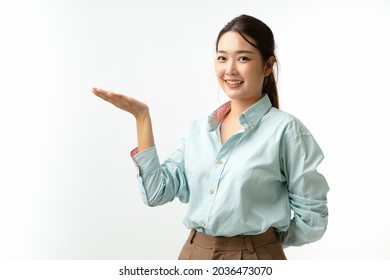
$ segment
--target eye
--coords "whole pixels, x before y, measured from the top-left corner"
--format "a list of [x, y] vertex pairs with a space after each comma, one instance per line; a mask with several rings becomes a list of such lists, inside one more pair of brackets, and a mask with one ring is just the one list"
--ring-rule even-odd
[[218, 56], [217, 59], [217, 61], [222, 61], [220, 62], [226, 61], [226, 58], [223, 56]]
[[240, 62], [245, 62], [249, 61], [249, 58], [244, 56], [243, 57], [239, 57], [238, 60]]

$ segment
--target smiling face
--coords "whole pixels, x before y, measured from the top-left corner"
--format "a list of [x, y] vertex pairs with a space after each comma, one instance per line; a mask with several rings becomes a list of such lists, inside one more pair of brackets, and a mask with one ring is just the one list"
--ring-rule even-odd
[[[215, 70], [218, 81], [222, 89], [230, 99], [254, 103], [260, 99], [262, 95], [262, 89], [264, 77], [270, 74], [272, 70], [272, 61], [269, 61], [271, 66], [268, 67], [264, 64], [263, 59], [258, 49], [250, 44], [237, 32], [229, 31], [222, 35], [218, 43], [215, 64]], [[247, 39], [254, 43], [248, 36]]]

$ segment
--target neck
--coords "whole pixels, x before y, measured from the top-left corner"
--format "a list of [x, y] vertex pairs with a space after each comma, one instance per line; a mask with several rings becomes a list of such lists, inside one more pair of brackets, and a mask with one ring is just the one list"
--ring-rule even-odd
[[230, 116], [238, 119], [241, 114], [250, 107], [258, 101], [259, 101], [261, 97], [259, 99], [253, 100], [231, 100], [231, 110], [229, 113]]

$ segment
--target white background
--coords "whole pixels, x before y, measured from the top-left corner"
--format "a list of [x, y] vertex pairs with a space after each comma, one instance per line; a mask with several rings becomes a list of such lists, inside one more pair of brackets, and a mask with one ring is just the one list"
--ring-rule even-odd
[[255, 16], [270, 26], [275, 36], [280, 66], [279, 81], [281, 108], [299, 118], [312, 132], [326, 156], [319, 170], [327, 177], [330, 186], [328, 230], [321, 241], [300, 247], [285, 249], [288, 259], [390, 259], [389, 163], [389, 126], [388, 85], [390, 6], [389, 1], [294, 1], [204, 0], [190, 1], [60, 0], [10, 1], [1, 0], [0, 5], [0, 134], [0, 259], [176, 259], [189, 231], [181, 224], [187, 207], [177, 201], [155, 208], [149, 208], [142, 204], [137, 185], [135, 168], [129, 156], [130, 150], [136, 146], [135, 124], [132, 116], [99, 99], [90, 92], [90, 87], [97, 86], [131, 95], [147, 103], [151, 110], [157, 147], [162, 161], [173, 151], [191, 120], [208, 114], [225, 101], [224, 93], [219, 89], [213, 72], [215, 39], [219, 31], [230, 19], [243, 13]]

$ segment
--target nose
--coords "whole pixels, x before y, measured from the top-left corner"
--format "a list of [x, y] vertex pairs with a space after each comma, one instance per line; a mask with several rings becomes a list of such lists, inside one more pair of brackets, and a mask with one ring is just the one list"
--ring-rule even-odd
[[230, 61], [226, 63], [226, 65], [225, 74], [229, 76], [234, 76], [238, 74], [238, 71], [236, 66], [236, 62], [234, 60], [230, 60]]

